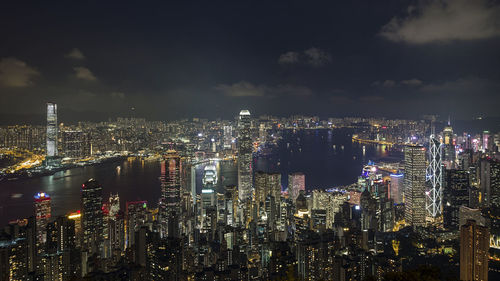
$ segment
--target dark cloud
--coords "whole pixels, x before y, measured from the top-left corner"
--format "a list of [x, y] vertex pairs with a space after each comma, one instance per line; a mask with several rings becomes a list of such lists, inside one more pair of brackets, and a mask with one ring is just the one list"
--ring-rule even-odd
[[85, 67], [74, 67], [75, 75], [76, 78], [89, 81], [96, 81], [97, 79], [95, 75], [87, 68]]
[[278, 60], [279, 64], [285, 65], [290, 64], [305, 64], [310, 65], [316, 67], [321, 66], [327, 64], [331, 62], [332, 58], [331, 54], [319, 48], [312, 47], [307, 49], [302, 52], [292, 51], [287, 52], [281, 55]]
[[384, 97], [380, 96], [361, 96], [359, 99], [360, 102], [369, 103], [373, 103], [380, 102], [385, 100]]
[[65, 54], [65, 57], [71, 59], [78, 60], [82, 60], [86, 58], [81, 51], [77, 48], [73, 48], [69, 53]]
[[420, 86], [424, 83], [421, 80], [414, 78], [413, 79], [403, 80], [399, 82], [392, 80], [376, 81], [372, 83], [372, 86], [378, 87], [391, 88], [399, 86], [406, 86], [415, 87]]
[[299, 62], [299, 53], [297, 52], [291, 51], [283, 54], [279, 56], [278, 63], [281, 64], [294, 64]]
[[111, 95], [113, 98], [123, 99], [125, 98], [125, 94], [122, 92], [112, 92]]
[[415, 78], [407, 80], [405, 80], [401, 81], [400, 83], [404, 85], [411, 86], [419, 86], [423, 84], [424, 83], [420, 80]]
[[304, 52], [307, 58], [307, 63], [313, 66], [321, 66], [323, 65], [331, 62], [331, 55], [327, 52], [318, 48], [313, 48], [306, 49]]
[[11, 57], [7, 58], [2, 58], [0, 61], [0, 85], [8, 87], [25, 87], [33, 85], [33, 78], [40, 74], [36, 69], [28, 65], [24, 61]]
[[260, 97], [264, 96], [268, 90], [266, 86], [260, 85], [255, 85], [251, 83], [245, 81], [241, 81], [230, 85], [226, 84], [220, 84], [215, 87], [216, 90], [221, 92], [227, 96], [236, 97]]
[[395, 86], [396, 86], [396, 81], [392, 80], [386, 80], [382, 81], [376, 81], [372, 83], [372, 86], [379, 87], [391, 88]]
[[311, 90], [307, 87], [291, 85], [288, 84], [275, 86], [257, 85], [244, 81], [243, 81], [229, 85], [227, 84], [221, 84], [216, 86], [214, 89], [228, 96], [235, 97], [263, 97], [290, 96], [308, 96], [312, 95]]
[[383, 26], [379, 34], [392, 42], [404, 42], [412, 44], [421, 44], [439, 42], [447, 42], [455, 40], [474, 40], [495, 37], [500, 35], [500, 7], [497, 2], [486, 0], [441, 0], [437, 1], [420, 1], [417, 6], [409, 6], [407, 16], [403, 18], [397, 17], [392, 18], [390, 22]]

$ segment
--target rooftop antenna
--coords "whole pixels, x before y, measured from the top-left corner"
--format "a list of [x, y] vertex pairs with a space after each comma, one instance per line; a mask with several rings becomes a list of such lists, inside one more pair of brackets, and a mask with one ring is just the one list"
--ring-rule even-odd
[[435, 134], [435, 125], [434, 121], [435, 123], [435, 119], [434, 116], [431, 120], [431, 136], [434, 136]]
[[451, 126], [450, 118], [450, 114], [448, 117], [448, 126]]

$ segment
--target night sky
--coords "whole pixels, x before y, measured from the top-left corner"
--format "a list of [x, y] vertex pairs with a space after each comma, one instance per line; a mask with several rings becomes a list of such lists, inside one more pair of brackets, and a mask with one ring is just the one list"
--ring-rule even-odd
[[42, 120], [47, 100], [58, 103], [61, 122], [74, 122], [78, 120], [105, 120], [109, 117], [134, 116], [155, 120], [169, 120], [189, 117], [232, 118], [244, 107], [256, 115], [267, 114], [282, 116], [305, 114], [323, 116], [378, 116], [416, 118], [426, 113], [465, 119], [481, 116], [500, 116], [500, 1], [481, 0], [408, 1], [404, 0], [362, 1], [102, 1], [3, 1], [0, 13], [0, 123], [35, 122]]

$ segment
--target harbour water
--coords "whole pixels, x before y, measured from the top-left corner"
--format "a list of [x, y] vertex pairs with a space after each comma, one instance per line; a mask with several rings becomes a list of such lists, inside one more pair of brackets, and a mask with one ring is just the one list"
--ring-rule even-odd
[[[63, 215], [69, 212], [78, 210], [80, 205], [80, 189], [82, 184], [91, 177], [97, 180], [103, 185], [103, 196], [106, 200], [110, 192], [118, 193], [124, 207], [126, 201], [147, 200], [150, 206], [156, 206], [160, 195], [160, 165], [158, 161], [146, 161], [138, 159], [112, 163], [104, 163], [99, 165], [76, 168], [41, 177], [0, 182], [0, 224], [4, 225], [10, 220], [27, 217], [33, 214], [33, 196], [38, 192], [47, 192], [52, 198], [52, 212], [53, 216]], [[287, 183], [287, 174], [293, 172], [303, 172], [306, 176], [306, 185], [307, 189], [320, 188], [326, 188], [353, 183], [360, 174], [362, 168], [369, 160], [378, 161], [399, 161], [402, 157], [401, 153], [389, 151], [385, 146], [351, 143], [351, 131], [344, 129], [336, 130], [319, 130], [289, 131], [284, 132], [283, 137], [275, 151], [269, 155], [255, 157], [254, 162], [254, 171], [278, 172], [282, 174], [282, 183], [285, 187]], [[226, 185], [234, 185], [237, 181], [237, 174], [235, 162], [230, 161], [217, 164], [218, 178], [217, 186], [219, 190]], [[201, 165], [197, 170], [197, 185], [200, 190], [203, 169]]]

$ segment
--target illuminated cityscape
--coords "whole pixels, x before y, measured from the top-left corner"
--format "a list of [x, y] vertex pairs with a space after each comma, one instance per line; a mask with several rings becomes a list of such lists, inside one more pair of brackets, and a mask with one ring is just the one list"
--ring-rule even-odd
[[117, 3], [6, 3], [0, 11], [2, 38], [0, 53], [0, 281], [173, 280], [328, 280], [341, 281], [444, 280], [500, 281], [500, 25], [500, 2], [483, 0], [401, 1], [335, 1], [316, 3], [277, 1], [174, 2], [148, 3], [125, 1]]

